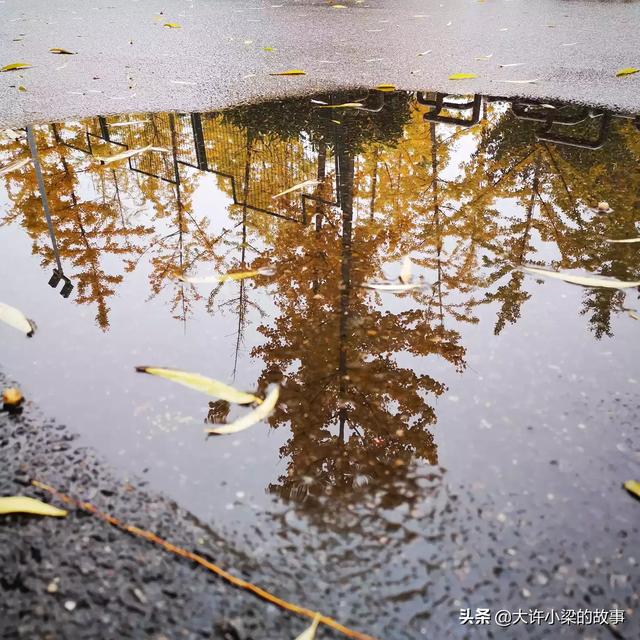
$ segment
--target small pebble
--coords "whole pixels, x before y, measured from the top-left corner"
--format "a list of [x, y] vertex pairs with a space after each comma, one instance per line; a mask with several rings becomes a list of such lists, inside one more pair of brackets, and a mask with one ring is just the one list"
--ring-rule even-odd
[[64, 603], [64, 608], [70, 612], [72, 612], [76, 607], [76, 602], [69, 600]]
[[57, 582], [54, 580], [48, 584], [47, 588], [47, 592], [52, 594], [58, 592], [59, 587]]

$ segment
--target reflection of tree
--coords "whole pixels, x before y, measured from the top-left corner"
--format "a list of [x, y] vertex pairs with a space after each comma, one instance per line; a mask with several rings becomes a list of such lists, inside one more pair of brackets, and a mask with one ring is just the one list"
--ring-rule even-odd
[[437, 454], [429, 428], [437, 420], [427, 398], [443, 394], [444, 386], [428, 375], [398, 364], [398, 355], [404, 352], [415, 358], [438, 354], [460, 369], [464, 367], [464, 349], [457, 344], [459, 334], [433, 322], [435, 317], [428, 304], [395, 312], [378, 308], [360, 285], [377, 274], [384, 259], [387, 236], [370, 217], [355, 225], [356, 166], [354, 149], [361, 148], [344, 122], [330, 141], [338, 170], [337, 209], [331, 207], [323, 213], [327, 223], [303, 232], [296, 226], [279, 226], [271, 248], [260, 258], [274, 266], [279, 290], [275, 301], [281, 312], [272, 325], [259, 327], [267, 342], [252, 352], [266, 363], [260, 386], [277, 379], [282, 383], [281, 400], [269, 423], [274, 427], [288, 423], [292, 434], [280, 452], [289, 459], [288, 474], [270, 489], [293, 498], [304, 496], [308, 505], [322, 496], [356, 496], [358, 487], [378, 487], [404, 477], [414, 455], [435, 463]]

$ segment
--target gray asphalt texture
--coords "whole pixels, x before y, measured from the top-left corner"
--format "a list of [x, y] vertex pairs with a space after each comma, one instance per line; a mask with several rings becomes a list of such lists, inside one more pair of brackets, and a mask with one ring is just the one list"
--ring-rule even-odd
[[[640, 67], [640, 3], [623, 1], [539, 0], [402, 0], [341, 0], [342, 9], [318, 0], [116, 0], [100, 1], [0, 0], [0, 66], [16, 62], [29, 62], [33, 69], [0, 73], [0, 125], [15, 126], [34, 121], [65, 120], [75, 116], [156, 110], [207, 110], [280, 96], [302, 95], [330, 88], [370, 87], [387, 82], [407, 90], [438, 90], [454, 93], [483, 93], [493, 95], [523, 95], [579, 101], [630, 111], [640, 111], [640, 74], [619, 78], [614, 75], [619, 68]], [[295, 68], [305, 70], [305, 76], [277, 77], [268, 74]], [[475, 72], [476, 80], [448, 81], [450, 73]], [[70, 56], [49, 53], [51, 47], [61, 47], [78, 53]], [[536, 80], [535, 84], [510, 84], [504, 80]], [[180, 24], [180, 28], [164, 27], [165, 22]]]
[[[0, 638], [9, 640], [114, 639], [176, 640], [204, 638], [234, 640], [295, 638], [307, 625], [303, 618], [286, 613], [228, 585], [214, 574], [147, 541], [125, 533], [80, 510], [71, 510], [66, 518], [48, 518], [25, 515], [0, 515]], [[96, 505], [99, 509], [151, 531], [206, 558], [249, 580], [262, 579], [265, 587], [270, 581], [255, 561], [237, 552], [227, 541], [166, 498], [146, 492], [143, 481], [125, 478], [106, 467], [93, 453], [74, 444], [75, 437], [65, 427], [47, 419], [27, 401], [20, 416], [0, 411], [0, 495], [27, 495], [61, 507], [65, 505], [29, 484], [33, 477]], [[0, 373], [0, 388], [16, 383]], [[331, 631], [324, 630], [321, 638], [335, 638]]]

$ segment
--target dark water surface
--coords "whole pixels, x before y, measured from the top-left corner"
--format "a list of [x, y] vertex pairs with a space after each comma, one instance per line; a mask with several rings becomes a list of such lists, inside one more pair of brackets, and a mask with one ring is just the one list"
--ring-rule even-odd
[[[467, 637], [458, 619], [459, 608], [624, 609], [628, 620], [616, 628], [625, 638], [637, 637], [639, 507], [620, 484], [639, 475], [640, 302], [637, 289], [588, 288], [530, 275], [517, 268], [523, 264], [640, 281], [640, 243], [609, 242], [640, 236], [640, 119], [583, 107], [472, 96], [363, 92], [246, 106], [218, 113], [125, 114], [34, 127], [58, 251], [56, 258], [31, 163], [0, 178], [0, 300], [21, 309], [39, 325], [30, 341], [0, 325], [1, 366], [21, 383], [24, 393], [126, 473], [140, 475], [262, 562], [276, 592], [382, 638]], [[160, 379], [134, 372], [136, 365], [160, 365], [202, 373], [248, 391], [264, 392], [270, 383], [281, 384], [280, 401], [267, 421], [237, 435], [206, 439], [203, 427], [247, 412]], [[507, 637], [612, 637], [608, 626], [527, 626]], [[0, 167], [29, 153], [24, 130], [4, 133], [0, 140]], [[371, 289], [364, 285], [388, 280], [396, 284], [406, 255], [412, 262], [412, 281], [430, 285], [405, 291]], [[216, 284], [188, 284], [176, 278], [258, 270], [258, 276]], [[161, 149], [105, 165], [95, 158], [150, 145]], [[47, 286], [58, 260], [73, 289]], [[470, 629], [474, 638], [502, 632], [494, 626]], [[358, 101], [364, 108], [323, 108]], [[304, 181], [314, 181], [281, 197], [276, 195]]]

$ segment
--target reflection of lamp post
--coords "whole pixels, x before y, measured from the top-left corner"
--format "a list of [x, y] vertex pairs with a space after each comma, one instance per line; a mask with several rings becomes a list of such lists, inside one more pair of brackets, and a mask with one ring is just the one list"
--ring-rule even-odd
[[27, 137], [34, 167], [39, 191], [48, 227], [57, 268], [54, 268], [53, 273], [48, 283], [51, 287], [56, 288], [61, 279], [65, 282], [60, 292], [63, 298], [68, 298], [73, 289], [73, 285], [70, 280], [64, 275], [51, 218], [44, 180], [42, 173], [34, 135], [32, 125], [27, 126]]

